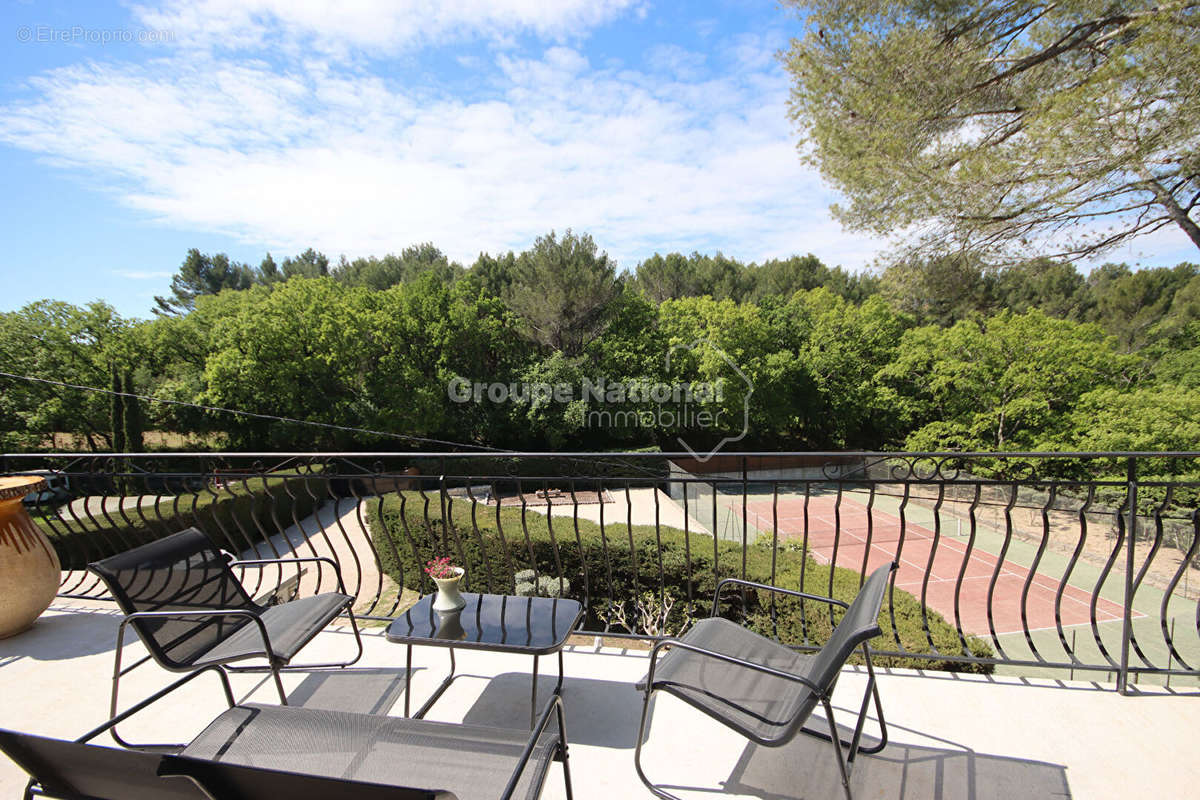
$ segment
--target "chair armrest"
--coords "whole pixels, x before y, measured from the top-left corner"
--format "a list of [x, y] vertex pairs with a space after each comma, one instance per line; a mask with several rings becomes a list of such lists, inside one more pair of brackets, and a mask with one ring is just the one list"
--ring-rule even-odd
[[227, 675], [217, 665], [209, 665], [190, 673], [147, 698], [141, 701], [75, 740], [79, 743], [85, 743], [101, 733], [114, 727], [121, 722], [130, 717], [206, 672], [213, 671], [217, 673], [221, 680], [228, 704], [231, 707], [236, 704]]
[[144, 611], [127, 614], [120, 624], [118, 635], [118, 642], [123, 637], [125, 628], [130, 622], [143, 618], [161, 618], [241, 616], [249, 618], [257, 626], [264, 644], [264, 654], [269, 658], [274, 658], [267, 629], [259, 616], [248, 609], [205, 609], [202, 610]]
[[518, 764], [507, 784], [501, 796], [501, 800], [509, 800], [516, 789], [521, 776], [538, 741], [544, 732], [550, 721], [552, 712], [556, 713], [559, 730], [560, 746], [565, 758], [567, 745], [562, 699], [559, 694], [552, 694], [537, 722], [533, 729], [522, 753]]
[[804, 592], [736, 578], [726, 578], [719, 582], [714, 593], [713, 609], [711, 616], [717, 616], [719, 608], [719, 601], [722, 588], [728, 584], [733, 584], [745, 586], [752, 588], [765, 590], [790, 596], [836, 605], [843, 608], [848, 608], [849, 604], [836, 599]]
[[229, 562], [229, 568], [255, 566], [261, 567], [275, 564], [305, 562], [326, 562], [333, 568], [338, 581], [339, 592], [345, 594], [345, 588], [339, 565], [332, 558], [320, 556], [283, 557], [270, 559], [240, 559]]
[[650, 668], [646, 680], [646, 693], [653, 691], [654, 674], [658, 661], [659, 651], [665, 648], [678, 648], [704, 656], [759, 672], [802, 684], [818, 696], [824, 696], [824, 691], [808, 678], [766, 666], [747, 661], [722, 653], [697, 646], [679, 639], [670, 638], [660, 640], [652, 647]]

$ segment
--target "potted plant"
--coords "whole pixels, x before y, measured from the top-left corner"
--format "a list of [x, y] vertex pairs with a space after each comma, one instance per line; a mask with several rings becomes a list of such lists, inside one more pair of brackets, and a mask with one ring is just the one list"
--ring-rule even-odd
[[463, 568], [452, 564], [450, 557], [440, 557], [427, 562], [425, 569], [426, 573], [432, 578], [437, 586], [437, 593], [434, 599], [432, 607], [434, 611], [455, 611], [464, 607], [466, 603], [459, 590], [459, 584], [465, 573]]

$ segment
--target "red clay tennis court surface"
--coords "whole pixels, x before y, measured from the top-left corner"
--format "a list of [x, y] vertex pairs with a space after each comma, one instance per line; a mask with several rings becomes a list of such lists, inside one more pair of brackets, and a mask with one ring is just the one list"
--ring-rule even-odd
[[[978, 544], [967, 554], [966, 537], [941, 536], [931, 567], [934, 532], [909, 520], [904, 526], [904, 537], [895, 584], [920, 600], [924, 576], [929, 571], [926, 605], [942, 614], [952, 625], [955, 621], [954, 600], [956, 584], [965, 562], [959, 606], [962, 628], [966, 633], [988, 636], [988, 590], [998, 559], [996, 555], [979, 550]], [[838, 526], [835, 514], [840, 512], [840, 534], [837, 538], [836, 566], [860, 569], [867, 546], [868, 507], [844, 496], [838, 509], [835, 495], [812, 495], [808, 504], [808, 544], [811, 554], [820, 562], [831, 563]], [[1022, 632], [1021, 597], [1030, 570], [1006, 559], [1001, 565], [993, 596], [992, 616], [996, 634]], [[1055, 628], [1055, 596], [1061, 582], [1059, 578], [1035, 572], [1025, 605], [1029, 631]], [[899, 516], [873, 508], [869, 512], [873, 522], [867, 571], [895, 559], [902, 526]], [[803, 540], [805, 525], [805, 498], [779, 496], [777, 509], [780, 539]], [[1060, 613], [1063, 626], [1090, 623], [1091, 592], [1067, 583], [1063, 588]], [[759, 530], [769, 532], [772, 527], [772, 499], [747, 501], [749, 521]], [[1122, 605], [1103, 598], [1097, 598], [1096, 622], [1122, 619]]]

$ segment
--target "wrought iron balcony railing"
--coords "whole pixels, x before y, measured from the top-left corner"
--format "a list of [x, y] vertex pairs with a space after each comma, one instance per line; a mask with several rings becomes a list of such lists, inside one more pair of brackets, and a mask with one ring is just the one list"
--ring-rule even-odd
[[[103, 587], [86, 570], [86, 563], [195, 524], [236, 555], [324, 555], [336, 561], [363, 617], [388, 619], [415, 593], [433, 590], [421, 567], [431, 558], [447, 554], [467, 568], [467, 590], [577, 597], [589, 608], [585, 629], [611, 636], [652, 637], [676, 632], [708, 609], [718, 579], [731, 576], [836, 595], [853, 594], [869, 570], [888, 559], [899, 564], [884, 610], [885, 636], [873, 645], [884, 663], [979, 671], [1003, 667], [1113, 675], [1119, 688], [1148, 675], [1200, 677], [1200, 453], [951, 453], [725, 453], [702, 463], [683, 453], [491, 453], [11, 454], [3, 456], [3, 472], [54, 471], [61, 490], [31, 499], [31, 513], [52, 539], [63, 563], [62, 595], [103, 598]], [[723, 598], [721, 611], [798, 647], [817, 647], [835, 622], [827, 607], [745, 591]], [[337, 579], [319, 564], [245, 576], [252, 593], [268, 602], [329, 589]]]

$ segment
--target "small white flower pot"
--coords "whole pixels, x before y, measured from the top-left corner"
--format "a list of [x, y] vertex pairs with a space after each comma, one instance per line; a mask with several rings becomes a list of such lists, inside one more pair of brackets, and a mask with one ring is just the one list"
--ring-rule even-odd
[[461, 567], [454, 567], [455, 576], [447, 578], [439, 578], [431, 576], [437, 586], [437, 592], [432, 605], [434, 611], [455, 611], [464, 607], [466, 603], [459, 590], [459, 584], [466, 571]]

